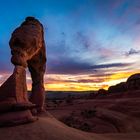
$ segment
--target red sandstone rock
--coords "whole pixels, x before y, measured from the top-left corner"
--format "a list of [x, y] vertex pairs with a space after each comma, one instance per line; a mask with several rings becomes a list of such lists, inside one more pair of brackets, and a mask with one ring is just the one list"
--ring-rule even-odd
[[8, 99], [9, 98], [13, 98], [13, 102], [23, 103], [28, 102], [27, 94], [26, 79], [26, 72], [24, 68], [25, 67], [20, 66], [16, 66], [13, 73], [7, 80], [0, 88], [0, 101], [3, 101]]
[[43, 109], [44, 101], [44, 82], [43, 77], [45, 72], [46, 64], [46, 53], [45, 48], [44, 33], [42, 24], [36, 19], [33, 17], [27, 17], [25, 21], [21, 24], [21, 26], [16, 29], [15, 30], [12, 34], [12, 36], [9, 43], [10, 45], [12, 56], [11, 60], [14, 65], [19, 65], [25, 67], [27, 67], [28, 65], [29, 71], [31, 72], [32, 82], [33, 80], [32, 87], [32, 92], [30, 101], [38, 106], [38, 109], [39, 111]]
[[27, 66], [27, 61], [31, 59], [35, 54], [37, 54], [40, 49], [44, 47], [43, 29], [43, 27], [41, 23], [36, 19], [32, 17], [28, 17], [21, 25], [20, 27], [16, 28], [12, 34], [12, 36], [9, 43], [10, 45], [11, 50], [12, 54], [12, 58], [11, 60], [14, 65], [20, 65]]
[[[43, 25], [36, 19], [32, 17], [27, 17], [25, 21], [21, 24], [21, 26], [16, 29], [13, 33], [9, 43], [10, 45], [12, 56], [11, 61], [15, 66], [14, 72], [0, 88], [0, 126], [6, 126], [20, 124], [30, 122], [36, 120], [36, 117], [33, 117], [31, 111], [29, 110], [37, 106], [37, 111], [41, 112], [43, 109], [45, 96], [44, 98], [44, 82], [43, 77], [45, 72], [46, 64], [45, 44], [44, 39]], [[31, 102], [30, 103], [27, 96], [26, 75], [26, 71], [25, 69], [28, 65], [29, 71], [31, 72], [32, 82], [33, 80], [31, 99], [30, 97]]]
[[29, 102], [27, 96], [26, 78], [26, 72], [24, 67], [20, 66], [16, 66], [13, 73], [7, 80], [0, 88], [0, 126], [7, 125], [12, 125], [24, 123], [32, 121], [36, 120], [35, 119], [29, 110], [30, 109], [34, 107], [35, 107], [35, 105]]
[[27, 110], [23, 111], [13, 112], [9, 112], [2, 114], [0, 114], [0, 126], [11, 126], [21, 124], [32, 122], [36, 120], [37, 120], [37, 118], [32, 116], [31, 112], [29, 111], [31, 110]]

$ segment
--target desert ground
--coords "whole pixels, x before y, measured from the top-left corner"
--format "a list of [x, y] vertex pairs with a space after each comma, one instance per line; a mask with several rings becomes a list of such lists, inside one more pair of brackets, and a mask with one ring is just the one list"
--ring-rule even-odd
[[39, 118], [39, 120], [35, 122], [30, 124], [22, 125], [14, 127], [6, 128], [1, 128], [0, 132], [1, 139], [6, 140], [28, 140], [28, 139], [33, 140], [125, 140], [123, 139], [130, 140], [139, 140], [140, 134], [140, 133], [126, 133], [128, 134], [120, 133], [115, 134], [113, 133], [107, 134], [103, 134], [89, 133], [78, 130], [67, 126], [62, 123], [49, 115], [42, 117]]
[[[32, 123], [22, 124], [16, 126], [6, 127], [0, 127], [0, 140], [45, 140], [140, 140], [140, 108], [139, 110], [140, 103], [140, 98], [139, 79], [135, 81], [135, 74], [132, 81], [130, 76], [129, 80], [131, 81], [125, 83], [121, 83], [111, 87], [107, 90], [102, 89], [98, 91], [66, 92], [61, 91], [59, 92], [47, 92], [46, 96], [45, 107], [46, 111], [38, 115], [38, 120]], [[19, 122], [15, 122], [16, 124]]]
[[46, 108], [48, 113], [43, 114], [38, 117], [38, 120], [33, 123], [16, 126], [10, 127], [6, 127], [0, 128], [0, 139], [5, 140], [23, 140], [27, 139], [36, 140], [140, 140], [140, 108], [139, 110], [140, 103], [140, 99], [138, 96], [140, 91], [138, 90], [132, 93], [124, 93], [119, 95], [114, 94], [106, 96], [107, 95], [102, 95], [91, 98], [91, 95], [88, 95], [76, 98], [68, 96], [67, 98], [59, 99], [47, 99], [47, 104]]
[[135, 135], [139, 135], [140, 131], [140, 108], [139, 110], [140, 102], [140, 90], [135, 90], [137, 91], [121, 93], [117, 93], [109, 95], [103, 95], [96, 96], [96, 98], [91, 99], [86, 96], [86, 99], [83, 98], [81, 99], [68, 98], [64, 100], [49, 100], [48, 103], [47, 108], [48, 110], [55, 118], [64, 123], [68, 126], [74, 128], [87, 132], [91, 135], [92, 134], [98, 134], [98, 136], [102, 135], [103, 136], [107, 136], [112, 138], [110, 139], [128, 139], [127, 136], [130, 139], [140, 139]]

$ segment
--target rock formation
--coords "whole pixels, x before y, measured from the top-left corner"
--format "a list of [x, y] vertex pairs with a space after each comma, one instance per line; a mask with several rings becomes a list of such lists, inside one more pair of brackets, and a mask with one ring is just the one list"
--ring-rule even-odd
[[[16, 29], [13, 33], [9, 43], [11, 49], [12, 59], [11, 57], [11, 62], [15, 65], [14, 72], [0, 88], [0, 126], [11, 125], [19, 124], [24, 123], [31, 122], [37, 119], [35, 118], [37, 117], [33, 117], [31, 111], [32, 108], [36, 108], [37, 112], [43, 111], [44, 99], [44, 88], [43, 77], [45, 72], [46, 62], [45, 45], [44, 40], [43, 27], [41, 23], [36, 19], [33, 17], [27, 17], [25, 21], [21, 24], [21, 26]], [[32, 93], [29, 101], [27, 96], [26, 75], [26, 67], [28, 67], [30, 72], [31, 72], [32, 82], [33, 80], [32, 87]]]
[[104, 95], [108, 94], [108, 91], [104, 89], [99, 89], [98, 92], [98, 94]]
[[[140, 73], [136, 73], [136, 74], [131, 75], [127, 80], [126, 82], [122, 82], [118, 84], [111, 86], [108, 88], [108, 93], [119, 93], [128, 92], [132, 90], [134, 91], [135, 90], [140, 90]], [[102, 90], [101, 88], [98, 92], [98, 93], [102, 91]]]
[[13, 74], [9, 77], [5, 83], [0, 87], [0, 126], [8, 126], [13, 125], [30, 122], [31, 122], [37, 119], [31, 115], [30, 109], [31, 109], [36, 106], [35, 105], [29, 102], [28, 99], [27, 95], [26, 78], [26, 72], [24, 67], [20, 66], [15, 66]]
[[31, 71], [32, 83], [32, 92], [30, 100], [33, 103], [37, 105], [38, 109], [38, 111], [42, 111], [43, 110], [44, 100], [44, 84], [43, 77], [45, 72], [46, 64], [46, 53], [45, 48], [44, 33], [42, 24], [36, 19], [33, 17], [27, 17], [25, 21], [21, 24], [21, 26], [16, 29], [15, 30], [12, 34], [12, 36], [9, 43], [10, 45], [12, 56], [11, 61], [14, 65], [18, 65], [22, 66], [26, 68], [28, 66], [30, 73]]
[[114, 93], [123, 92], [127, 91], [126, 83], [124, 82], [122, 82], [118, 84], [113, 86], [110, 86], [108, 90], [108, 93]]
[[138, 74], [134, 74], [129, 77], [126, 82], [127, 89], [130, 90], [136, 90], [140, 89], [140, 73], [136, 73]]

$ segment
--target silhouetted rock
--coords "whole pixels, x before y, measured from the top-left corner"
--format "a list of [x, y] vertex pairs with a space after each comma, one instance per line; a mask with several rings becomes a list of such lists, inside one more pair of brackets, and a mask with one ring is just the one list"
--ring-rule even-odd
[[105, 95], [109, 92], [108, 91], [104, 89], [99, 89], [98, 92], [98, 94]]
[[110, 86], [108, 89], [108, 93], [122, 93], [127, 91], [127, 93], [128, 91], [130, 95], [130, 91], [139, 90], [140, 88], [140, 73], [136, 73], [138, 74], [134, 74], [129, 77], [126, 82], [123, 82], [116, 85]]
[[126, 83], [125, 82], [121, 82], [123, 83], [120, 83], [114, 86], [110, 86], [108, 90], [108, 93], [114, 93], [123, 92], [127, 91]]
[[136, 73], [138, 74], [134, 74], [132, 75], [128, 78], [126, 83], [128, 91], [129, 90], [136, 90], [140, 89], [140, 73]]
[[44, 33], [42, 24], [36, 19], [33, 17], [27, 17], [25, 21], [21, 24], [21, 26], [16, 29], [15, 30], [12, 34], [12, 36], [9, 43], [10, 45], [12, 55], [11, 62], [15, 65], [19, 65], [25, 67], [27, 67], [28, 65], [29, 71], [31, 72], [32, 82], [33, 80], [32, 87], [32, 92], [31, 96], [30, 101], [38, 106], [38, 111], [39, 111], [43, 110], [44, 100], [44, 81], [43, 77], [45, 72], [46, 64], [46, 53], [45, 48]]

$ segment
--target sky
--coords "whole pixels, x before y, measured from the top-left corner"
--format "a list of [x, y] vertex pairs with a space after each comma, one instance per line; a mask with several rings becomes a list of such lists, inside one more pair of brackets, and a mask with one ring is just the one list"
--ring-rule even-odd
[[[46, 48], [47, 58], [47, 69], [44, 78], [46, 90], [70, 91], [97, 90], [101, 88], [107, 89], [110, 86], [125, 81], [132, 74], [140, 72], [140, 62], [139, 64], [140, 56], [140, 0], [11, 0], [0, 0], [0, 15], [1, 19], [0, 26], [0, 85], [12, 74], [14, 67], [10, 62], [11, 54], [10, 55], [9, 41], [12, 33], [24, 20], [28, 16], [33, 16], [40, 20], [44, 27], [45, 39], [47, 50]], [[28, 88], [30, 91], [32, 80], [27, 69], [27, 80]]]

